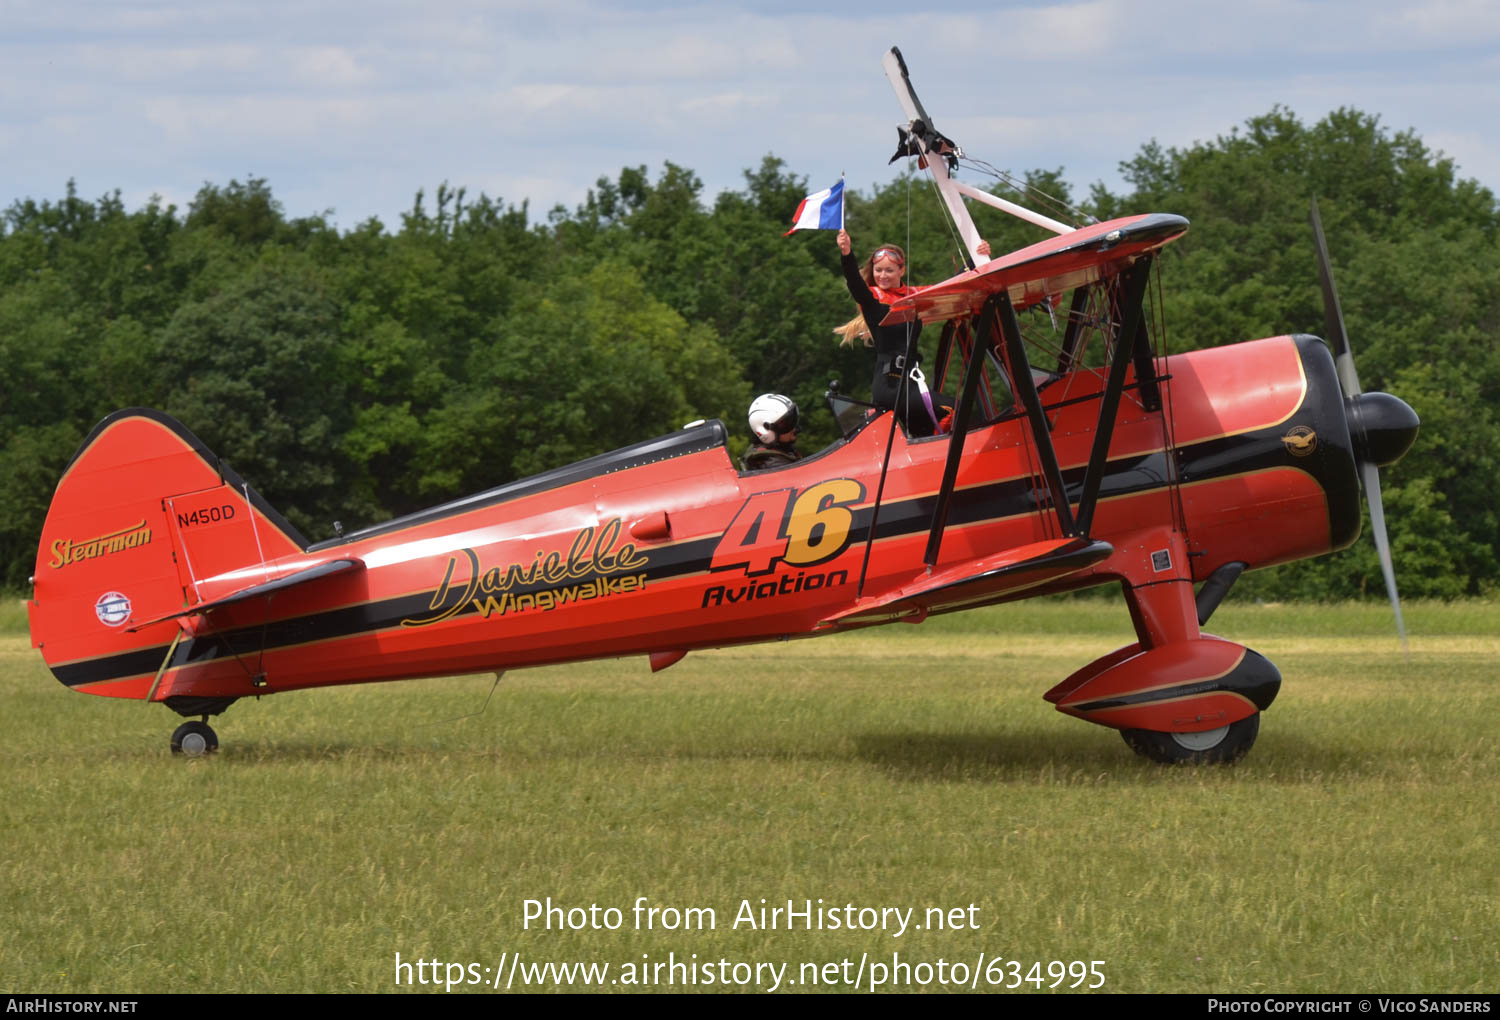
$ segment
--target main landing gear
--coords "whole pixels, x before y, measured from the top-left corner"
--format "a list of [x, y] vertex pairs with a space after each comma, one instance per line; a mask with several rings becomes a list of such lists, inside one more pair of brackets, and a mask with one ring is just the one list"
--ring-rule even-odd
[[1234, 723], [1206, 731], [1181, 733], [1134, 729], [1121, 730], [1121, 735], [1127, 745], [1138, 754], [1152, 761], [1163, 764], [1188, 764], [1192, 765], [1229, 764], [1237, 761], [1250, 751], [1258, 733], [1260, 716], [1258, 712]]
[[1228, 764], [1243, 758], [1257, 739], [1261, 713], [1271, 705], [1281, 685], [1280, 673], [1270, 661], [1247, 647], [1203, 633], [1200, 629], [1245, 564], [1235, 562], [1213, 572], [1199, 597], [1194, 595], [1186, 547], [1179, 533], [1161, 526], [1134, 533], [1117, 545], [1117, 567], [1138, 640], [1092, 662], [1043, 695], [1061, 712], [1118, 730], [1129, 747], [1144, 758], [1163, 764]]
[[185, 722], [174, 731], [170, 739], [171, 752], [189, 757], [199, 757], [218, 751], [219, 743], [215, 731], [209, 726], [206, 714], [202, 720]]

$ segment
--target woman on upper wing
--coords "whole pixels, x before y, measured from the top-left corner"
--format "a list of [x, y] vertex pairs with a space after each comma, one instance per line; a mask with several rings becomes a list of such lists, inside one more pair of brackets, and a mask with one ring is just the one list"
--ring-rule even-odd
[[[852, 254], [852, 242], [846, 230], [839, 230], [837, 238], [846, 285], [859, 308], [859, 314], [837, 330], [845, 346], [851, 346], [856, 335], [877, 350], [871, 400], [880, 408], [893, 409], [911, 436], [928, 436], [940, 431], [939, 424], [952, 410], [952, 400], [940, 394], [930, 394], [920, 371], [916, 342], [922, 328], [921, 320], [915, 318], [906, 323], [879, 325], [893, 303], [917, 289], [901, 283], [906, 267], [906, 253], [897, 245], [883, 244], [860, 267]], [[979, 254], [989, 255], [988, 242], [979, 242]]]

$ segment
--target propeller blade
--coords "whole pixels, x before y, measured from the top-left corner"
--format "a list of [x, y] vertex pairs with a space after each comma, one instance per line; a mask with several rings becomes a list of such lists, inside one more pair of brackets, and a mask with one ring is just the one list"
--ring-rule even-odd
[[[1416, 433], [1416, 415], [1402, 402], [1395, 400], [1412, 420], [1393, 413], [1380, 417], [1372, 409], [1383, 401], [1373, 400], [1378, 396], [1388, 405], [1392, 399], [1383, 394], [1363, 398], [1331, 269], [1331, 263], [1315, 196], [1310, 204], [1310, 222], [1313, 229], [1329, 341], [1334, 357], [1336, 370], [1346, 403], [1346, 417], [1350, 418], [1351, 436], [1357, 431], [1357, 465], [1371, 519], [1371, 526], [1404, 655], [1410, 655], [1398, 594], [1380, 490], [1378, 462], [1385, 455], [1371, 449], [1370, 430], [1365, 421], [1365, 406], [1371, 406], [1371, 418], [1402, 434], [1405, 442], [1391, 458], [1391, 463], [1409, 446]], [[1382, 440], [1377, 446], [1386, 447], [1385, 434], [1376, 429]]]
[[1345, 328], [1340, 304], [1332, 276], [1331, 264], [1318, 210], [1317, 200], [1314, 196], [1310, 208], [1310, 221], [1313, 228], [1328, 334], [1327, 339], [1334, 355], [1336, 368], [1342, 390], [1347, 399], [1362, 393]]
[[1409, 656], [1409, 649], [1397, 589], [1379, 485], [1378, 467], [1373, 462], [1361, 461], [1359, 468], [1370, 512], [1372, 530], [1380, 560], [1387, 590], [1394, 613], [1403, 652]]

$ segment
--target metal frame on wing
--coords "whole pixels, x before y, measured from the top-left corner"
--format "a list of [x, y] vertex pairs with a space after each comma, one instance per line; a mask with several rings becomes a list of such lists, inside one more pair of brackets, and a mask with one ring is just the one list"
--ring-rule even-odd
[[[1076, 517], [1051, 438], [1051, 428], [1037, 390], [1016, 312], [1007, 287], [995, 288], [973, 319], [972, 344], [952, 343], [955, 330], [945, 327], [938, 362], [942, 371], [953, 348], [965, 359], [959, 398], [952, 419], [946, 463], [923, 558], [929, 570], [937, 563], [965, 442], [974, 414], [986, 351], [995, 352], [1004, 368], [1013, 393], [1028, 421], [1044, 485], [1061, 537], [1087, 537], [1091, 528], [1128, 367], [1133, 363], [1147, 403], [1159, 406], [1151, 349], [1144, 325], [1143, 307], [1154, 256], [1148, 251], [1119, 268], [1114, 323], [1116, 334], [1109, 375], [1101, 395], [1095, 438], [1079, 495]], [[912, 88], [900, 51], [894, 48], [885, 56], [884, 69], [909, 120], [900, 130], [901, 147], [896, 156], [916, 155], [929, 170], [964, 243], [971, 272], [990, 261], [977, 252], [979, 237], [962, 197], [968, 195], [1060, 234], [1072, 233], [1074, 228], [955, 181], [949, 172], [962, 150], [938, 131]], [[1059, 368], [1070, 368], [1077, 355], [1088, 283], [1076, 285]], [[1120, 237], [1117, 231], [1114, 240], [1105, 237], [1099, 250], [1105, 250]]]

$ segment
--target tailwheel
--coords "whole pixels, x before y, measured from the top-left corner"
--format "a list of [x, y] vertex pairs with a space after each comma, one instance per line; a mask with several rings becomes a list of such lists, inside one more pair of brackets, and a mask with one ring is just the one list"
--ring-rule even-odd
[[179, 726], [173, 733], [170, 739], [171, 753], [182, 754], [191, 757], [200, 757], [217, 751], [219, 746], [218, 739], [213, 729], [208, 725], [205, 717], [203, 721], [188, 721]]
[[1258, 734], [1260, 716], [1259, 712], [1229, 725], [1208, 731], [1180, 733], [1135, 729], [1121, 730], [1121, 735], [1127, 745], [1139, 755], [1161, 764], [1230, 764], [1242, 758], [1252, 747]]

